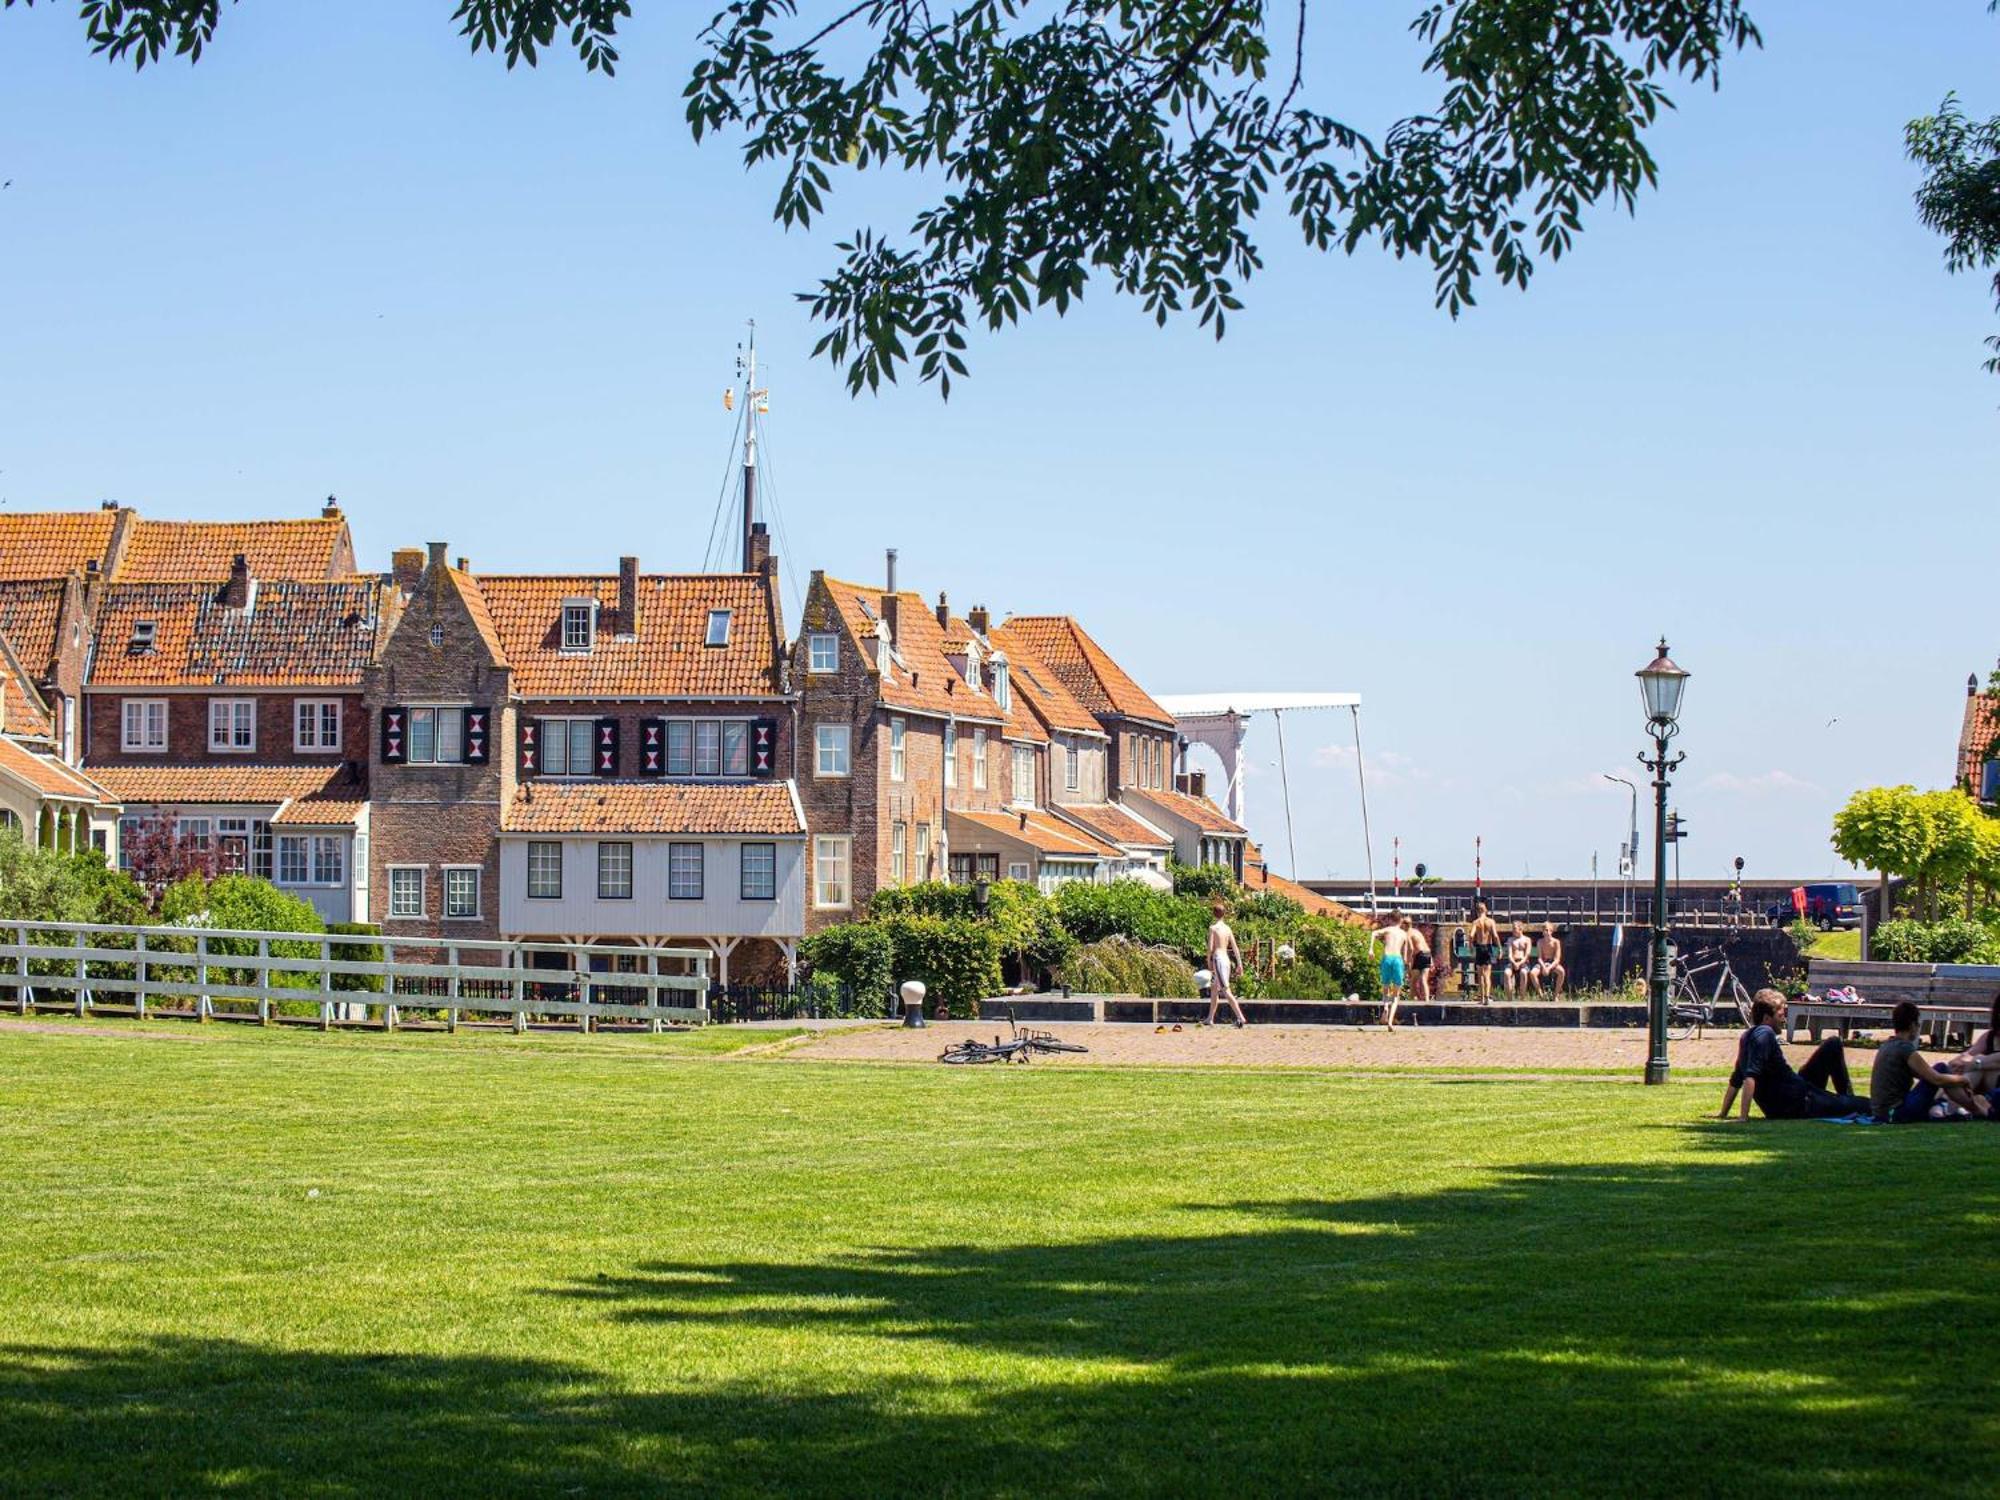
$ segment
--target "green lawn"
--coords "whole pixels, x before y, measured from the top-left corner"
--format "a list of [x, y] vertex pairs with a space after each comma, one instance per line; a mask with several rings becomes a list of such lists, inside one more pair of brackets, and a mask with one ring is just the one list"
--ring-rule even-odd
[[1992, 1493], [1995, 1340], [1952, 1331], [1989, 1322], [2000, 1275], [2000, 1130], [1702, 1124], [1714, 1082], [1647, 1090], [1602, 1080], [1421, 1082], [1383, 1077], [1055, 1067], [920, 1070], [690, 1055], [684, 1039], [327, 1036], [153, 1023], [28, 1032], [0, 1021], [0, 1493], [577, 1494], [1265, 1494]]
[[1857, 961], [1861, 958], [1861, 933], [1858, 929], [1839, 929], [1818, 933], [1814, 938], [1810, 956], [1830, 960], [1842, 960]]

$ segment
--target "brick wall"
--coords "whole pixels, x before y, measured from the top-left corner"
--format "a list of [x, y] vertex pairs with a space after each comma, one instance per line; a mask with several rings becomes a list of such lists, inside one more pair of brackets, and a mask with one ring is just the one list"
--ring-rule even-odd
[[[370, 729], [362, 695], [352, 691], [300, 689], [281, 692], [233, 692], [221, 688], [211, 692], [90, 692], [86, 726], [78, 741], [87, 766], [206, 763], [213, 764], [335, 764], [344, 759], [367, 760]], [[304, 753], [294, 750], [295, 701], [299, 699], [337, 699], [342, 703], [341, 747], [338, 753]], [[212, 698], [251, 698], [255, 703], [255, 750], [250, 752], [211, 751], [209, 747], [209, 705]], [[164, 754], [125, 751], [122, 747], [123, 703], [128, 699], [161, 699], [167, 703], [168, 743]]]
[[[497, 836], [502, 806], [514, 789], [515, 716], [509, 703], [509, 673], [496, 662], [453, 583], [436, 576], [444, 565], [440, 549], [368, 677], [366, 727], [371, 789], [370, 912], [387, 935], [464, 941], [497, 937], [500, 898]], [[380, 717], [385, 706], [483, 706], [491, 711], [490, 763], [484, 765], [395, 765], [381, 762]], [[473, 865], [481, 870], [480, 915], [476, 921], [443, 921], [443, 868], [449, 865]], [[424, 868], [424, 916], [420, 919], [391, 918], [391, 866], [416, 865]], [[442, 633], [437, 645], [430, 641], [434, 624]]]
[[[1126, 789], [1165, 788], [1173, 787], [1175, 737], [1172, 733], [1124, 719], [1110, 719], [1105, 724], [1112, 734], [1107, 784], [1114, 795]], [[1158, 772], [1156, 777], [1147, 775], [1147, 747], [1157, 745], [1155, 765]]]
[[[517, 713], [528, 718], [615, 719], [619, 724], [619, 777], [632, 778], [640, 776], [641, 722], [653, 718], [729, 719], [738, 720], [767, 719], [777, 722], [776, 779], [788, 779], [793, 775], [795, 727], [792, 705], [781, 701], [754, 698], [729, 702], [662, 699], [641, 702], [533, 699], [518, 705]], [[518, 737], [510, 738], [502, 748], [519, 776]]]

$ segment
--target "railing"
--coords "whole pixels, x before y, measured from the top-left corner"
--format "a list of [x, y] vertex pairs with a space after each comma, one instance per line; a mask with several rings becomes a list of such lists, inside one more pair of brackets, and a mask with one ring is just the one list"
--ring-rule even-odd
[[[531, 1017], [572, 1020], [586, 1032], [602, 1020], [641, 1022], [655, 1032], [666, 1022], [708, 1022], [709, 956], [704, 950], [496, 941], [453, 943], [338, 934], [309, 934], [47, 922], [0, 923], [0, 1000], [23, 1015], [53, 1007], [88, 1016], [94, 1010], [127, 1010], [140, 1018], [181, 1001], [195, 1019], [315, 1020], [320, 1027], [370, 1022], [372, 1011], [387, 1029], [397, 1029], [408, 1010], [437, 1014], [455, 1031], [462, 1014], [505, 1018], [524, 1032]], [[444, 962], [395, 957], [397, 949], [444, 955]], [[537, 967], [536, 958], [552, 954], [568, 960], [564, 968]], [[378, 951], [380, 959], [337, 956]]]
[[[1607, 886], [1602, 894], [1517, 892], [1491, 888], [1478, 895], [1497, 921], [1567, 925], [1612, 925], [1621, 921], [1622, 897], [1618, 890]], [[1725, 895], [1670, 894], [1666, 907], [1673, 926], [1758, 928], [1772, 926], [1762, 903], [1731, 903]], [[1469, 920], [1475, 898], [1470, 892], [1455, 890], [1443, 895], [1398, 894], [1382, 886], [1373, 897], [1374, 910], [1381, 915], [1394, 909], [1449, 925]], [[1650, 926], [1652, 914], [1651, 890], [1633, 896], [1627, 926]], [[1329, 898], [1365, 915], [1370, 910], [1370, 895], [1365, 891], [1323, 891]]]
[[894, 998], [888, 994], [866, 999], [845, 985], [807, 984], [792, 988], [737, 984], [710, 987], [708, 1001], [711, 1018], [717, 1022], [778, 1021], [806, 1019], [889, 1019], [897, 1014]]

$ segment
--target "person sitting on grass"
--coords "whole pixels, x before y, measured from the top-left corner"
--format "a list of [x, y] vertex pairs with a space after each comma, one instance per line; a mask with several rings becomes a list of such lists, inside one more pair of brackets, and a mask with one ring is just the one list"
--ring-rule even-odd
[[1727, 1119], [1740, 1094], [1740, 1118], [1748, 1118], [1753, 1100], [1768, 1119], [1834, 1118], [1872, 1113], [1869, 1099], [1853, 1095], [1841, 1037], [1833, 1036], [1820, 1043], [1802, 1069], [1794, 1071], [1786, 1057], [1779, 1034], [1786, 1013], [1786, 998], [1776, 990], [1762, 989], [1752, 998], [1751, 1025], [1740, 1042], [1736, 1064], [1727, 1084], [1718, 1118]]
[[1921, 1011], [1915, 1002], [1901, 1001], [1892, 1012], [1893, 1035], [1878, 1048], [1871, 1075], [1871, 1105], [1877, 1123], [1915, 1123], [1927, 1120], [1941, 1094], [1967, 1113], [1984, 1118], [1990, 1113], [1986, 1098], [1969, 1090], [1964, 1080], [1939, 1070], [1921, 1056], [1918, 1039]]
[[1967, 1049], [1952, 1060], [1948, 1067], [1952, 1073], [1961, 1077], [1972, 1092], [2000, 1092], [2000, 996], [1995, 996], [1987, 1030], [1973, 1039]]

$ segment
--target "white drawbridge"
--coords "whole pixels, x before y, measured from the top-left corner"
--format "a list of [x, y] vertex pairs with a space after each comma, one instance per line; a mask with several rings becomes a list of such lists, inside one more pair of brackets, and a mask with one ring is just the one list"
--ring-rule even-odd
[[1158, 696], [1157, 701], [1173, 715], [1182, 745], [1201, 744], [1213, 750], [1221, 759], [1227, 780], [1225, 807], [1232, 820], [1243, 823], [1243, 749], [1251, 716], [1269, 712], [1277, 725], [1288, 851], [1293, 879], [1298, 875], [1289, 796], [1289, 779], [1284, 736], [1284, 714], [1291, 712], [1346, 709], [1350, 712], [1353, 728], [1367, 871], [1371, 901], [1374, 895], [1372, 850], [1359, 726], [1360, 695], [1352, 693], [1225, 692]]

